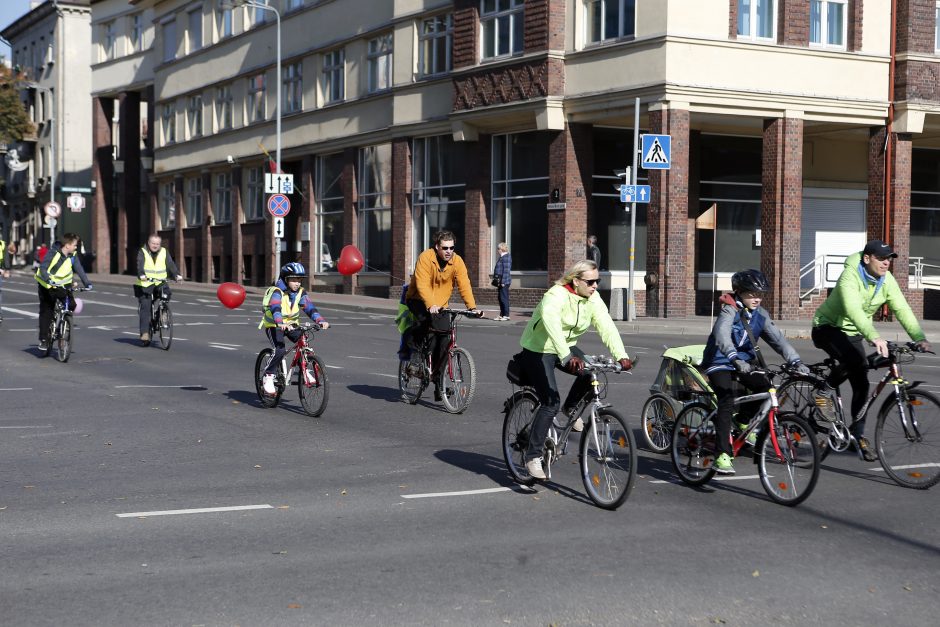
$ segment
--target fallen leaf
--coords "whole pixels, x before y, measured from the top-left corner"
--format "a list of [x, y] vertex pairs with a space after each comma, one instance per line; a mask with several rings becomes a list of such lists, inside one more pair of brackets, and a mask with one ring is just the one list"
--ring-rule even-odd
[[869, 594], [870, 593], [872, 593], [876, 592], [876, 588], [874, 586], [870, 586], [868, 589]]
[[751, 576], [756, 578], [760, 576], [759, 570], [755, 570], [752, 574], [753, 575]]
[[289, 509], [290, 506], [286, 505], [281, 505], [283, 506], [278, 506], [277, 509]]
[[288, 607], [290, 609], [299, 609], [303, 607], [299, 604], [288, 604], [287, 608]]

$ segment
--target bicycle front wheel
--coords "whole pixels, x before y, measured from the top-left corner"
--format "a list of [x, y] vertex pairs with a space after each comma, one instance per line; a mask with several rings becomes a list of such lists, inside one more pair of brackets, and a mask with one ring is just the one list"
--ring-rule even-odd
[[475, 364], [469, 352], [462, 348], [454, 348], [448, 354], [448, 361], [441, 368], [442, 402], [446, 411], [456, 414], [462, 413], [470, 406], [475, 390]]
[[505, 415], [502, 432], [502, 446], [505, 463], [513, 480], [525, 486], [530, 486], [536, 481], [529, 474], [526, 468], [526, 452], [529, 446], [530, 434], [534, 417], [539, 404], [534, 394], [529, 390], [522, 390], [514, 393], [510, 398], [505, 401]]
[[402, 399], [412, 405], [416, 404], [428, 383], [424, 376], [425, 367], [424, 364], [424, 355], [419, 351], [413, 350], [409, 361], [399, 361], [399, 383]]
[[72, 331], [71, 315], [68, 314], [63, 316], [59, 326], [58, 336], [55, 342], [55, 356], [58, 361], [63, 363], [67, 361], [71, 352], [71, 329]]
[[682, 481], [688, 485], [699, 486], [711, 480], [715, 473], [713, 465], [717, 450], [715, 429], [710, 419], [712, 408], [703, 403], [695, 402], [686, 406], [678, 415], [672, 436], [671, 457], [674, 468]]
[[[916, 489], [927, 489], [940, 482], [940, 401], [931, 393], [918, 390], [908, 390], [904, 393], [905, 399], [900, 405], [895, 395], [883, 406], [878, 416], [875, 435], [877, 451], [881, 465], [887, 474], [901, 486]], [[902, 419], [902, 409], [907, 420], [906, 429]]]
[[161, 347], [165, 350], [169, 350], [172, 343], [173, 335], [173, 331], [172, 314], [168, 304], [163, 303], [158, 310], [156, 323], [157, 325], [156, 332], [159, 336]]
[[256, 391], [262, 406], [269, 408], [277, 406], [283, 391], [282, 387], [276, 385], [276, 391], [274, 395], [266, 394], [263, 388], [263, 379], [265, 370], [273, 358], [275, 351], [271, 348], [266, 348], [259, 352], [256, 362], [254, 370]]
[[660, 393], [655, 393], [647, 399], [642, 410], [642, 419], [643, 435], [647, 446], [653, 453], [665, 453], [669, 451], [677, 413], [675, 402], [667, 395]]
[[580, 462], [582, 479], [588, 496], [601, 508], [612, 510], [620, 506], [629, 495], [635, 481], [637, 464], [636, 446], [633, 434], [622, 417], [612, 409], [606, 408], [597, 411], [596, 418], [592, 419], [582, 435], [580, 443]]
[[321, 416], [327, 406], [328, 398], [328, 379], [323, 362], [316, 355], [309, 355], [306, 360], [306, 371], [301, 371], [298, 381], [299, 394], [302, 406], [308, 415], [315, 417]]
[[773, 433], [765, 427], [759, 437], [755, 448], [758, 459], [758, 470], [761, 483], [769, 497], [776, 502], [788, 506], [794, 506], [804, 501], [812, 492], [818, 479], [820, 468], [818, 447], [814, 431], [805, 420], [793, 413], [788, 412], [778, 414]]
[[820, 416], [814, 396], [815, 387], [812, 381], [796, 378], [789, 380], [780, 387], [777, 393], [780, 413], [791, 412], [803, 418], [813, 430], [818, 448], [819, 448], [820, 462], [830, 453], [829, 438], [833, 431], [833, 424]]

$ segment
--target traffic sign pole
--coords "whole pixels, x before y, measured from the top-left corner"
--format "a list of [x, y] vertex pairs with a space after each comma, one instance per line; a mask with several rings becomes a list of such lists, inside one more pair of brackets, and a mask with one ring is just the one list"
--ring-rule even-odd
[[[628, 293], [627, 320], [633, 322], [636, 318], [635, 306], [634, 283], [635, 255], [635, 233], [636, 211], [636, 202], [631, 204], [630, 233], [629, 258]], [[640, 99], [638, 96], [635, 100], [634, 138], [632, 172], [632, 183], [635, 187], [637, 183], [637, 170], [639, 150], [639, 119]]]

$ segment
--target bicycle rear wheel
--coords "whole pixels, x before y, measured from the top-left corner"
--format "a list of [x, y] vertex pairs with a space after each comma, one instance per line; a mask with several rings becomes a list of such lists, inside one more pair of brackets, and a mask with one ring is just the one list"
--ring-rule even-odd
[[606, 408], [597, 411], [596, 419], [592, 419], [581, 437], [580, 448], [580, 462], [582, 479], [588, 496], [601, 508], [612, 510], [620, 506], [629, 495], [635, 480], [637, 463], [635, 438], [624, 420], [616, 411]]
[[64, 314], [59, 325], [58, 336], [55, 342], [55, 356], [58, 361], [63, 363], [67, 361], [71, 352], [71, 334], [72, 326], [70, 314]]
[[927, 489], [940, 482], [940, 401], [931, 393], [918, 390], [906, 390], [903, 408], [908, 421], [908, 428], [906, 432], [901, 419], [901, 409], [895, 395], [883, 405], [878, 417], [875, 434], [877, 451], [881, 465], [889, 476], [901, 486], [916, 489]]
[[417, 403], [428, 383], [425, 377], [424, 355], [421, 351], [413, 350], [409, 361], [399, 361], [399, 383], [402, 399], [403, 400], [413, 405]]
[[809, 425], [813, 429], [819, 451], [820, 463], [830, 453], [829, 439], [833, 431], [833, 423], [821, 417], [817, 408], [814, 396], [815, 386], [813, 382], [805, 379], [794, 378], [789, 380], [780, 387], [777, 394], [780, 413], [791, 412], [803, 418]]
[[806, 421], [794, 413], [786, 412], [778, 415], [775, 421], [775, 429], [773, 435], [766, 426], [759, 436], [755, 449], [757, 457], [760, 481], [769, 497], [776, 502], [788, 506], [794, 506], [804, 501], [812, 492], [818, 479], [820, 469], [818, 447], [814, 432]]
[[442, 402], [445, 409], [448, 413], [460, 414], [468, 408], [473, 397], [475, 389], [475, 363], [467, 350], [458, 347], [448, 352], [448, 362], [441, 367], [441, 382]]
[[57, 338], [57, 324], [55, 319], [53, 319], [49, 326], [49, 329], [46, 344], [46, 349], [42, 351], [43, 355], [47, 357], [52, 353], [53, 345]]
[[266, 348], [259, 352], [256, 362], [254, 371], [256, 391], [262, 406], [269, 408], [277, 406], [283, 391], [283, 387], [279, 385], [275, 384], [276, 391], [274, 395], [265, 394], [263, 387], [263, 379], [265, 370], [273, 358], [275, 351], [271, 348]]
[[173, 336], [172, 315], [171, 311], [167, 303], [162, 303], [157, 312], [156, 328], [156, 332], [159, 336], [161, 347], [165, 350], [169, 350], [172, 343]]
[[644, 439], [649, 450], [656, 453], [667, 453], [670, 446], [677, 413], [673, 400], [665, 394], [655, 393], [646, 400], [641, 413]]
[[505, 415], [502, 432], [502, 446], [504, 459], [512, 479], [518, 483], [529, 487], [535, 482], [526, 469], [526, 461], [525, 457], [529, 444], [529, 436], [532, 422], [539, 404], [534, 394], [529, 390], [522, 390], [514, 393], [510, 398], [505, 401], [504, 411]]
[[306, 371], [301, 371], [298, 381], [298, 386], [301, 403], [306, 413], [313, 417], [318, 417], [324, 412], [329, 398], [328, 379], [324, 365], [318, 357], [311, 354], [306, 357]]
[[695, 402], [686, 406], [678, 415], [672, 436], [671, 457], [675, 469], [681, 480], [688, 485], [699, 486], [708, 482], [716, 473], [713, 465], [716, 455], [716, 437], [714, 427], [710, 419], [712, 408], [703, 403]]

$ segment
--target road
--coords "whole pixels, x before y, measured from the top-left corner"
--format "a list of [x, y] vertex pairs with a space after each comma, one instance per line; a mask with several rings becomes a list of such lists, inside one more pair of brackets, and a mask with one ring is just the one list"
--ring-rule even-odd
[[[252, 385], [253, 360], [266, 343], [257, 327], [259, 302], [248, 302], [235, 312], [220, 307], [213, 295], [179, 288], [173, 300], [177, 336], [170, 351], [138, 346], [135, 302], [126, 290], [98, 284], [76, 321], [73, 355], [67, 364], [38, 356], [35, 282], [21, 275], [5, 282], [0, 340], [0, 551], [0, 607], [5, 625], [29, 625], [556, 624], [878, 624], [933, 625], [940, 607], [940, 547], [938, 489], [920, 493], [895, 486], [879, 467], [843, 453], [829, 456], [815, 493], [801, 507], [787, 508], [768, 501], [749, 462], [738, 459], [738, 476], [696, 490], [677, 483], [668, 458], [641, 451], [638, 482], [628, 501], [616, 513], [598, 509], [587, 500], [578, 476], [574, 448], [555, 471], [555, 481], [528, 493], [508, 481], [500, 450], [501, 408], [511, 389], [503, 374], [523, 324], [466, 320], [458, 338], [477, 360], [478, 384], [473, 404], [464, 415], [450, 415], [425, 398], [415, 407], [398, 402], [395, 328], [387, 315], [323, 308], [334, 327], [316, 335], [315, 346], [328, 366], [331, 399], [322, 418], [306, 417], [292, 388], [279, 408], [261, 409]], [[608, 398], [635, 428], [664, 344], [689, 338], [627, 335], [624, 341], [641, 362], [634, 375], [611, 376]], [[939, 358], [923, 355], [905, 371], [937, 392]], [[808, 361], [822, 357], [807, 341], [793, 342]], [[588, 353], [603, 350], [595, 335], [581, 341]]]

